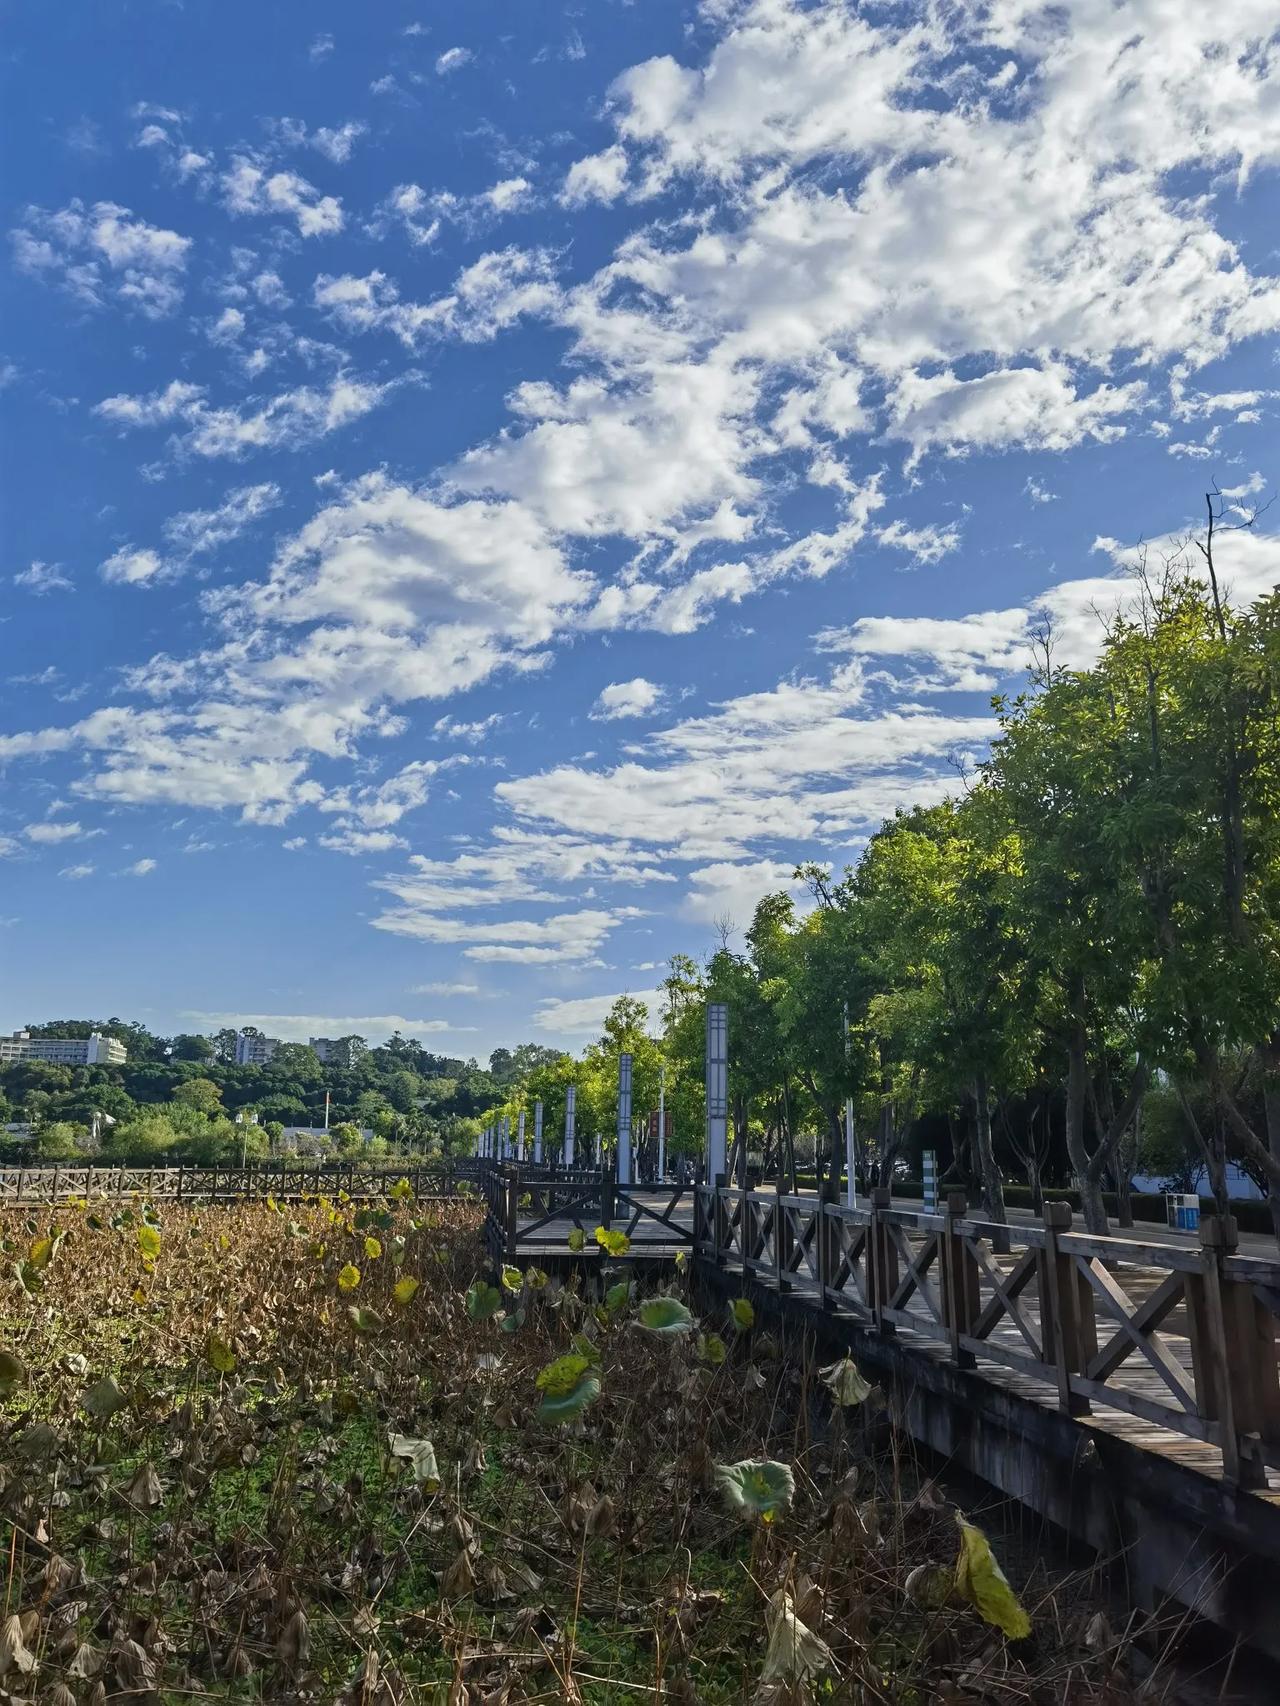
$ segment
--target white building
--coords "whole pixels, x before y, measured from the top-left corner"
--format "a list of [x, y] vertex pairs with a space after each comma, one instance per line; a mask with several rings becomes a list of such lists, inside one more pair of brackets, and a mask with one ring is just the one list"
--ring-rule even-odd
[[28, 1031], [17, 1031], [9, 1037], [0, 1038], [0, 1065], [25, 1060], [36, 1060], [72, 1066], [101, 1065], [124, 1065], [127, 1060], [127, 1050], [122, 1042], [95, 1032], [87, 1038], [33, 1038]]
[[308, 1043], [322, 1064], [347, 1070], [356, 1064], [358, 1049], [356, 1039], [349, 1037], [334, 1039], [319, 1037], [310, 1037]]
[[238, 1034], [236, 1042], [236, 1064], [243, 1066], [261, 1066], [270, 1062], [280, 1045], [280, 1039], [242, 1032]]

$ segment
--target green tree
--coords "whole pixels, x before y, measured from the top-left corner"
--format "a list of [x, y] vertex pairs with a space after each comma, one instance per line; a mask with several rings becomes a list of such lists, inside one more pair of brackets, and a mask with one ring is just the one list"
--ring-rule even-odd
[[187, 1080], [174, 1087], [172, 1101], [210, 1117], [221, 1110], [222, 1090], [208, 1078], [196, 1077]]

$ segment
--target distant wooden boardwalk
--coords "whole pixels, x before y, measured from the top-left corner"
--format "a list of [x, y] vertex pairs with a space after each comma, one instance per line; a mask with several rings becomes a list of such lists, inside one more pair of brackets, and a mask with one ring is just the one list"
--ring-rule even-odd
[[1152, 1234], [1100, 1237], [1074, 1230], [1067, 1206], [1049, 1204], [1042, 1224], [1001, 1227], [972, 1217], [958, 1195], [941, 1214], [896, 1206], [885, 1191], [856, 1207], [820, 1202], [815, 1195], [692, 1186], [618, 1186], [606, 1176], [486, 1163], [483, 1174], [489, 1247], [493, 1256], [515, 1263], [569, 1258], [571, 1234], [581, 1232], [584, 1263], [603, 1258], [594, 1230], [602, 1224], [628, 1233], [633, 1258], [672, 1259], [682, 1249], [702, 1263], [936, 1360], [977, 1373], [993, 1386], [1164, 1455], [1213, 1478], [1280, 1499], [1280, 1261], [1237, 1253], [1232, 1226], [1206, 1219], [1200, 1245]]
[[466, 1159], [422, 1165], [376, 1166], [337, 1162], [306, 1164], [284, 1161], [235, 1166], [166, 1166], [144, 1167], [96, 1163], [0, 1166], [0, 1207], [73, 1200], [122, 1199], [132, 1196], [195, 1202], [261, 1200], [295, 1201], [324, 1194], [366, 1200], [383, 1197], [402, 1178], [415, 1198], [452, 1196], [479, 1189], [480, 1163]]

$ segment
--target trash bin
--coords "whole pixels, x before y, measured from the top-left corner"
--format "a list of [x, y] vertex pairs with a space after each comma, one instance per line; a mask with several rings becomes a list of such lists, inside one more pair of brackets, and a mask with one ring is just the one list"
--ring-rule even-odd
[[1200, 1223], [1200, 1201], [1197, 1194], [1183, 1194], [1179, 1201], [1177, 1216], [1177, 1225], [1180, 1230], [1191, 1232], [1198, 1232]]

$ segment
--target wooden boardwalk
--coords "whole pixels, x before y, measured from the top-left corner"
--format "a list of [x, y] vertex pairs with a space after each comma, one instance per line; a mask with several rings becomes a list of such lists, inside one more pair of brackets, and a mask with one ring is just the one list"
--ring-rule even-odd
[[994, 1388], [1074, 1418], [1083, 1429], [1107, 1432], [1217, 1481], [1225, 1481], [1280, 1504], [1280, 1380], [1276, 1343], [1280, 1314], [1280, 1261], [1236, 1252], [1232, 1229], [1207, 1220], [1200, 1243], [1161, 1234], [1097, 1237], [1074, 1229], [1066, 1205], [1049, 1205], [1043, 1223], [998, 1226], [968, 1217], [963, 1199], [952, 1196], [945, 1214], [898, 1207], [881, 1191], [864, 1207], [820, 1203], [815, 1195], [702, 1187], [619, 1186], [597, 1173], [560, 1174], [491, 1163], [484, 1172], [489, 1248], [496, 1258], [518, 1263], [568, 1259], [576, 1232], [583, 1246], [575, 1259], [590, 1264], [605, 1256], [594, 1233], [601, 1224], [628, 1233], [631, 1259], [672, 1260], [678, 1252], [865, 1332], [891, 1337], [914, 1355], [972, 1371]]

